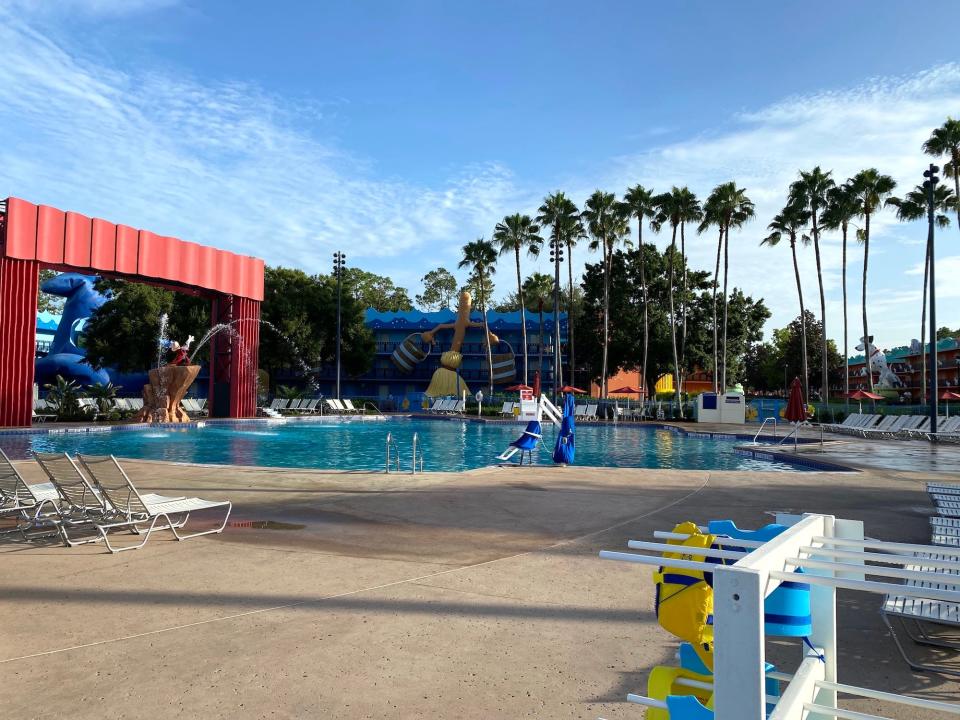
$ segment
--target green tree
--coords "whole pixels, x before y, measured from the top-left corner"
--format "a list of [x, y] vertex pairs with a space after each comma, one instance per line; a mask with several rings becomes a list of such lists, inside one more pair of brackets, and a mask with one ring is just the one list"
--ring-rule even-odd
[[[611, 325], [609, 347], [610, 368], [637, 369], [642, 355], [642, 338], [643, 318], [639, 308], [642, 302], [640, 268], [642, 262], [648, 290], [649, 324], [647, 381], [652, 386], [660, 375], [673, 371], [673, 336], [668, 307], [670, 287], [670, 266], [679, 271], [681, 259], [679, 250], [667, 248], [662, 254], [651, 243], [644, 243], [643, 250], [615, 251], [610, 290], [611, 316], [617, 320]], [[599, 379], [602, 369], [604, 271], [601, 263], [587, 265], [583, 276], [584, 302], [581, 322], [577, 329], [581, 360], [592, 378]], [[711, 281], [709, 272], [688, 269], [690, 322], [689, 351], [684, 373], [708, 367], [711, 350], [709, 319], [712, 313]], [[769, 313], [761, 301], [754, 301], [735, 288], [730, 295], [730, 374], [740, 373], [747, 344], [761, 337], [763, 325]]]
[[[907, 193], [903, 198], [893, 197], [889, 198], [886, 204], [896, 208], [897, 218], [902, 222], [909, 222], [924, 219], [928, 213], [928, 201], [927, 192], [923, 185], [917, 185], [914, 190]], [[947, 228], [950, 223], [948, 212], [954, 208], [956, 197], [953, 190], [943, 185], [936, 185], [934, 192], [935, 223], [941, 228]], [[926, 320], [930, 257], [930, 245], [925, 242], [925, 260], [923, 274], [923, 282], [920, 339], [922, 344], [926, 337]], [[925, 397], [927, 384], [926, 369], [926, 354], [921, 352], [921, 394]]]
[[638, 238], [638, 255], [639, 263], [641, 299], [643, 304], [643, 336], [642, 357], [640, 367], [643, 379], [642, 388], [649, 395], [648, 375], [646, 370], [648, 357], [649, 326], [648, 297], [644, 263], [643, 240], [643, 226], [645, 222], [653, 220], [657, 213], [656, 196], [652, 190], [638, 184], [627, 189], [624, 196], [623, 206], [626, 213], [637, 220]]
[[944, 171], [945, 177], [952, 177], [954, 181], [954, 209], [957, 215], [958, 227], [960, 229], [960, 121], [949, 116], [942, 126], [933, 130], [930, 137], [922, 146], [924, 152], [935, 157], [948, 156], [950, 160], [945, 164]]
[[537, 221], [542, 225], [551, 226], [551, 239], [566, 245], [568, 274], [568, 298], [571, 300], [563, 305], [567, 308], [570, 384], [575, 385], [575, 369], [576, 365], [575, 354], [574, 326], [577, 318], [577, 308], [574, 302], [575, 293], [573, 282], [573, 264], [572, 249], [585, 234], [582, 220], [577, 206], [563, 193], [558, 191], [546, 197], [538, 210]]
[[[810, 356], [814, 359], [808, 371], [814, 376], [822, 372], [823, 350], [820, 346], [823, 336], [815, 316], [809, 311], [805, 311], [803, 318], [796, 318], [784, 328], [773, 330], [771, 343], [752, 343], [745, 354], [745, 373], [747, 385], [754, 390], [785, 392], [791, 378], [802, 376], [803, 370], [800, 359], [802, 351], [804, 328], [809, 328]], [[827, 365], [836, 368], [844, 361], [832, 340], [828, 340], [826, 347]]]
[[[267, 267], [265, 273], [265, 288], [261, 316], [267, 328], [260, 336], [260, 365], [269, 370], [272, 379], [276, 374], [276, 370], [283, 367], [295, 367], [308, 376], [317, 365], [334, 363], [336, 346], [336, 309], [337, 303], [336, 278], [329, 276], [311, 276], [301, 270], [281, 267]], [[351, 292], [343, 292], [341, 306], [341, 361], [344, 372], [353, 376], [364, 373], [371, 366], [375, 349], [374, 337], [364, 323], [366, 304]]]
[[528, 358], [526, 316], [524, 303], [520, 257], [523, 250], [531, 257], [537, 257], [544, 240], [539, 234], [540, 228], [529, 216], [517, 213], [506, 217], [496, 225], [493, 236], [493, 240], [499, 247], [499, 254], [513, 253], [515, 257], [517, 286], [517, 291], [519, 296], [524, 364], [524, 384], [528, 383]]
[[625, 239], [629, 230], [628, 218], [621, 205], [617, 202], [614, 194], [596, 190], [587, 200], [582, 215], [586, 229], [593, 238], [590, 244], [590, 250], [601, 250], [604, 275], [603, 350], [603, 358], [601, 377], [601, 395], [606, 398], [608, 391], [607, 383], [608, 377], [608, 349], [610, 333], [610, 316], [609, 305], [610, 281], [614, 249], [621, 242], [630, 243]]
[[937, 329], [936, 335], [937, 341], [941, 340], [953, 338], [960, 337], [960, 328], [952, 330], [948, 327], [944, 326]]
[[[65, 301], [64, 298], [46, 293], [41, 288], [38, 292], [38, 311], [56, 314], [62, 314]], [[39, 274], [39, 281], [40, 287], [46, 281], [56, 277], [59, 273], [49, 269], [42, 269]]]
[[428, 272], [422, 279], [424, 290], [422, 295], [417, 295], [415, 299], [418, 306], [426, 310], [436, 310], [449, 309], [457, 293], [457, 280], [447, 269], [441, 267]]
[[165, 312], [169, 319], [167, 336], [183, 343], [190, 334], [200, 339], [210, 326], [209, 301], [203, 298], [170, 291], [148, 285], [120, 280], [100, 279], [96, 285], [99, 292], [111, 295], [111, 299], [95, 311], [86, 327], [87, 361], [95, 367], [115, 367], [122, 372], [141, 372], [157, 365], [158, 357], [158, 342], [160, 318]]
[[828, 200], [827, 207], [822, 214], [821, 219], [823, 228], [834, 231], [840, 230], [842, 234], [842, 291], [844, 344], [843, 348], [844, 368], [844, 396], [850, 395], [849, 367], [846, 361], [849, 357], [848, 338], [847, 268], [847, 262], [848, 232], [851, 221], [856, 217], [856, 203], [850, 182], [835, 186], [828, 191]]
[[[869, 340], [869, 334], [867, 310], [867, 289], [871, 217], [882, 208], [886, 199], [890, 197], [897, 184], [889, 175], [884, 175], [874, 168], [861, 171], [850, 180], [857, 216], [864, 217], [864, 227], [858, 234], [858, 239], [863, 242], [864, 252], [862, 283], [862, 305], [863, 337]], [[874, 390], [870, 353], [865, 353], [867, 374], [870, 391]]]
[[489, 391], [492, 397], [493, 387], [492, 351], [489, 335], [489, 328], [486, 310], [486, 304], [489, 299], [485, 292], [485, 280], [496, 271], [497, 250], [492, 242], [480, 238], [472, 242], [468, 243], [462, 248], [463, 256], [458, 267], [463, 268], [470, 268], [477, 281], [480, 292], [478, 299], [480, 309], [483, 316], [483, 320], [488, 363]]
[[801, 171], [799, 179], [790, 185], [790, 195], [793, 201], [800, 203], [809, 210], [811, 222], [819, 291], [821, 313], [822, 351], [822, 372], [821, 381], [823, 402], [829, 402], [829, 394], [828, 369], [826, 361], [827, 344], [826, 339], [826, 308], [820, 250], [820, 226], [822, 213], [829, 207], [829, 193], [836, 185], [829, 171], [825, 172], [817, 165], [810, 171]]
[[771, 233], [761, 241], [761, 245], [777, 246], [785, 236], [789, 241], [792, 257], [801, 314], [800, 318], [801, 340], [802, 376], [804, 384], [804, 398], [810, 400], [806, 324], [804, 320], [807, 315], [804, 305], [802, 286], [797, 259], [796, 248], [798, 237], [804, 242], [809, 241], [802, 233], [804, 227], [809, 219], [809, 210], [804, 206], [795, 202], [789, 204], [778, 214], [774, 218], [768, 226]]
[[344, 270], [343, 277], [343, 294], [351, 294], [366, 308], [371, 308], [380, 312], [395, 312], [412, 310], [413, 306], [406, 289], [395, 285], [391, 279], [359, 268], [349, 267]]

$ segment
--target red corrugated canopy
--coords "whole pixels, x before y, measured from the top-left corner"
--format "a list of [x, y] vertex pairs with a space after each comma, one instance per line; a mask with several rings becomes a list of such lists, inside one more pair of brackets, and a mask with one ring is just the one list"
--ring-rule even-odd
[[264, 286], [264, 260], [163, 236], [71, 212], [67, 212], [11, 197], [7, 200], [6, 243], [0, 250], [4, 256], [22, 260], [34, 260], [51, 265], [66, 266], [84, 272], [141, 276], [145, 279], [182, 285], [262, 302]]

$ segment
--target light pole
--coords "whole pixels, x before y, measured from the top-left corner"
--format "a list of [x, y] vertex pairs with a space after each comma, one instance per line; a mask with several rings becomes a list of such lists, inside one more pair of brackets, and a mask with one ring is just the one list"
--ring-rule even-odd
[[559, 381], [561, 373], [560, 364], [560, 323], [559, 314], [560, 296], [559, 292], [560, 284], [560, 264], [563, 260], [563, 244], [555, 238], [550, 240], [550, 258], [554, 263], [554, 299], [553, 303], [554, 325], [554, 362], [553, 385], [553, 396], [554, 404], [557, 404], [558, 399]]
[[929, 302], [930, 332], [930, 356], [928, 362], [931, 367], [930, 433], [937, 433], [938, 389], [937, 340], [936, 309], [935, 268], [934, 190], [938, 180], [937, 173], [940, 169], [936, 165], [930, 164], [928, 169], [923, 174], [926, 179], [923, 184], [927, 192], [928, 212], [928, 227], [927, 250], [929, 257], [929, 289], [930, 298]]
[[336, 339], [336, 397], [338, 401], [341, 396], [341, 309], [342, 287], [342, 277], [345, 267], [345, 261], [346, 255], [338, 251], [333, 254], [334, 262], [334, 271], [337, 281], [337, 316]]

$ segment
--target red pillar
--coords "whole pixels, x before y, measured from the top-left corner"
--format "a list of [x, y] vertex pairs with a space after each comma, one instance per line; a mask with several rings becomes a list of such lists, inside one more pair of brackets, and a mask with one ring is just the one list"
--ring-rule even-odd
[[212, 304], [211, 325], [228, 324], [235, 332], [219, 332], [211, 341], [210, 370], [210, 397], [209, 404], [211, 417], [253, 417], [256, 413], [256, 389], [258, 358], [260, 302], [232, 295], [215, 297]]
[[0, 427], [30, 426], [32, 420], [36, 322], [39, 262], [0, 256]]

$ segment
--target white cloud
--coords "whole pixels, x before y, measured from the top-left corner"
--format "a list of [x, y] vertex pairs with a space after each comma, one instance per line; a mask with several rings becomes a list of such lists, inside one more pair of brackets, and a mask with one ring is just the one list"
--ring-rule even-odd
[[[623, 187], [640, 181], [662, 191], [673, 184], [687, 184], [703, 198], [718, 183], [735, 178], [757, 205], [757, 218], [731, 239], [732, 280], [754, 296], [762, 296], [775, 313], [769, 327], [783, 326], [799, 313], [789, 249], [760, 247], [766, 224], [784, 203], [786, 190], [799, 170], [819, 165], [832, 171], [838, 182], [869, 166], [895, 177], [900, 191], [914, 187], [930, 158], [919, 149], [931, 130], [960, 109], [960, 65], [950, 64], [908, 77], [869, 80], [858, 87], [793, 98], [735, 117], [732, 128], [720, 134], [706, 134], [638, 155], [619, 157], [608, 171], [608, 187]], [[872, 220], [868, 303], [872, 330], [883, 343], [893, 345], [908, 337], [914, 323], [919, 327], [920, 303], [906, 300], [902, 293], [918, 298], [922, 287], [904, 269], [922, 262], [926, 230], [920, 222], [901, 226], [891, 212], [882, 212]], [[841, 241], [833, 235], [822, 238], [821, 253], [828, 308], [828, 333], [841, 340]], [[848, 304], [851, 318], [860, 318], [859, 303], [863, 253], [852, 232], [848, 245]], [[803, 248], [799, 251], [806, 307], [820, 315], [813, 248]], [[708, 234], [701, 240], [686, 243], [693, 263], [700, 267], [712, 267], [716, 239]], [[960, 325], [960, 314], [954, 307], [943, 307], [943, 324]], [[945, 258], [937, 263], [948, 276], [949, 261]], [[956, 227], [940, 232], [955, 240]], [[887, 303], [888, 297], [901, 297], [900, 303]]]
[[[660, 136], [666, 143], [647, 152], [606, 159], [574, 181], [561, 176], [536, 188], [505, 165], [479, 160], [434, 183], [418, 183], [377, 175], [376, 158], [357, 158], [317, 136], [315, 128], [325, 97], [308, 104], [275, 96], [245, 82], [211, 83], [167, 71], [124, 71], [94, 59], [21, 19], [56, 22], [40, 0], [0, 0], [0, 63], [4, 68], [3, 100], [0, 104], [0, 197], [10, 194], [264, 257], [269, 261], [326, 272], [333, 249], [344, 249], [352, 262], [393, 276], [416, 292], [420, 275], [439, 264], [454, 268], [462, 242], [486, 234], [505, 213], [534, 212], [544, 194], [560, 186], [580, 201], [598, 186], [619, 191], [639, 181], [660, 191], [684, 183], [704, 198], [715, 184], [735, 178], [757, 204], [757, 220], [731, 238], [732, 282], [766, 301], [775, 313], [769, 327], [785, 326], [799, 311], [789, 249], [759, 247], [766, 223], [779, 208], [798, 170], [820, 164], [841, 181], [866, 166], [891, 174], [904, 189], [915, 185], [927, 161], [919, 147], [932, 129], [960, 108], [960, 65], [945, 65], [911, 77], [870, 80], [857, 87], [792, 98], [715, 122], [718, 129], [675, 143], [676, 129], [638, 128], [638, 137]], [[901, 343], [918, 333], [920, 277], [910, 270], [923, 261], [923, 226], [898, 224], [891, 213], [881, 213], [872, 225], [870, 285], [871, 328], [883, 346]], [[841, 337], [840, 238], [826, 235], [821, 243], [830, 336]], [[162, 9], [176, 0], [66, 0], [66, 12], [105, 16]], [[851, 235], [848, 251], [848, 310], [852, 328], [858, 324], [862, 251]], [[694, 266], [713, 268], [715, 236], [689, 233], [686, 244]], [[806, 306], [820, 314], [812, 249], [800, 250]], [[955, 256], [937, 262], [946, 298], [957, 269]], [[960, 327], [957, 304], [943, 303], [940, 323]], [[498, 280], [501, 292], [513, 283], [506, 268]], [[546, 270], [545, 255], [528, 270]], [[586, 250], [577, 248], [577, 264], [586, 259]], [[714, 122], [704, 108], [704, 123]]]
[[346, 249], [352, 260], [394, 257], [460, 242], [463, 238], [484, 233], [498, 213], [516, 202], [517, 191], [509, 169], [492, 163], [462, 168], [437, 188], [376, 177], [365, 159], [357, 159], [305, 132], [302, 109], [241, 82], [215, 84], [157, 73], [130, 74], [86, 60], [0, 9], [0, 61], [5, 71], [4, 101], [0, 105], [0, 124], [6, 141], [0, 147], [0, 197], [9, 194], [263, 257], [269, 262], [291, 264], [315, 271], [327, 271], [332, 249]]

